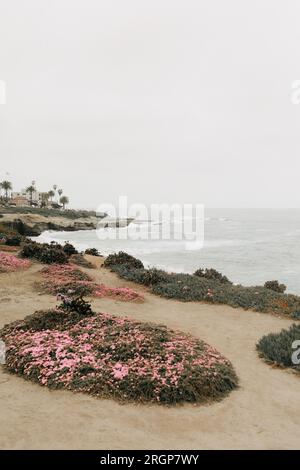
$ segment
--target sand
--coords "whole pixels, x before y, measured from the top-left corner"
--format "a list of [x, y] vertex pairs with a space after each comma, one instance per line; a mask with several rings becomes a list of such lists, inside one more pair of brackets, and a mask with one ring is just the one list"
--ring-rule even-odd
[[[173, 407], [150, 405], [120, 404], [112, 400], [97, 399], [83, 394], [77, 394], [67, 391], [53, 391], [5, 372], [2, 365], [0, 369], [0, 449], [238, 449], [298, 449], [300, 442], [300, 407], [299, 403], [300, 377], [289, 371], [271, 367], [258, 358], [255, 348], [256, 341], [264, 334], [278, 331], [289, 326], [292, 321], [270, 315], [196, 302], [187, 303], [159, 298], [143, 288], [117, 278], [115, 274], [99, 267], [95, 270], [88, 270], [97, 280], [112, 286], [132, 286], [145, 294], [145, 303], [129, 303], [106, 299], [93, 300], [93, 309], [142, 320], [163, 323], [170, 327], [191, 333], [215, 347], [232, 362], [240, 379], [240, 388], [220, 402], [202, 406], [184, 405]], [[0, 274], [0, 326], [30, 314], [37, 310], [55, 306], [56, 301], [53, 296], [37, 294], [33, 286], [34, 281], [38, 280], [41, 265], [35, 263], [26, 271], [8, 274]], [[100, 263], [100, 259], [87, 257], [94, 262]]]

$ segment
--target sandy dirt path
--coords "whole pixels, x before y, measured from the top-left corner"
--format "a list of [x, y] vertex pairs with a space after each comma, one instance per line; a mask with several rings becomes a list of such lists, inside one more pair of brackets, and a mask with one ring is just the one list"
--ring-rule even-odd
[[[96, 311], [104, 311], [120, 315], [127, 315], [140, 320], [157, 322], [193, 334], [215, 347], [232, 362], [240, 379], [240, 387], [221, 402], [203, 406], [184, 405], [169, 408], [155, 405], [123, 405], [111, 400], [104, 400], [66, 391], [53, 391], [4, 372], [0, 367], [0, 449], [220, 449], [294, 449], [300, 447], [300, 405], [299, 401], [300, 378], [291, 372], [270, 367], [258, 358], [255, 349], [256, 341], [264, 334], [278, 331], [289, 326], [291, 321], [266, 314], [198, 303], [185, 303], [159, 298], [134, 285], [135, 289], [145, 292], [145, 303], [129, 303], [106, 299], [93, 300], [93, 306]], [[41, 266], [35, 263], [29, 270], [11, 274], [0, 274], [0, 326], [34, 312], [39, 309], [48, 308], [56, 304], [55, 298], [48, 295], [37, 295], [32, 283], [40, 277], [37, 273]], [[131, 285], [101, 267], [90, 272], [97, 280], [112, 286]]]

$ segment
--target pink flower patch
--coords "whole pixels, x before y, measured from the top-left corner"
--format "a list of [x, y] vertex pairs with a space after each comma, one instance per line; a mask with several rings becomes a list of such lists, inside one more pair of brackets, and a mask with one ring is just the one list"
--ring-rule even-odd
[[117, 363], [113, 368], [112, 370], [114, 378], [118, 379], [122, 379], [127, 376], [129, 372], [129, 368], [128, 366]]
[[17, 258], [16, 256], [6, 253], [0, 252], [0, 272], [12, 272], [16, 271], [20, 269], [24, 269], [28, 268], [31, 264], [30, 261]]
[[111, 396], [123, 399], [134, 399], [138, 401], [150, 401], [162, 403], [172, 403], [186, 400], [192, 402], [220, 396], [235, 388], [237, 381], [235, 374], [229, 361], [213, 348], [196, 338], [166, 328], [104, 313], [94, 314], [70, 324], [68, 315], [62, 313], [66, 323], [59, 321], [56, 329], [48, 329], [36, 330], [25, 321], [24, 330], [21, 323], [3, 328], [2, 337], [6, 344], [6, 365], [9, 370], [51, 388], [65, 388], [84, 392], [99, 396]]
[[134, 290], [126, 287], [118, 288], [110, 287], [103, 284], [97, 284], [85, 273], [80, 270], [75, 266], [71, 264], [65, 265], [55, 265], [55, 264], [45, 268], [40, 272], [45, 280], [44, 287], [50, 292], [54, 294], [58, 293], [67, 285], [71, 284], [77, 286], [84, 286], [88, 287], [91, 295], [102, 298], [107, 297], [111, 297], [123, 301], [141, 301], [145, 297]]
[[132, 289], [128, 288], [114, 288], [106, 286], [102, 284], [97, 287], [97, 289], [95, 292], [95, 296], [98, 297], [113, 297], [120, 300], [124, 301], [143, 300], [143, 296]]

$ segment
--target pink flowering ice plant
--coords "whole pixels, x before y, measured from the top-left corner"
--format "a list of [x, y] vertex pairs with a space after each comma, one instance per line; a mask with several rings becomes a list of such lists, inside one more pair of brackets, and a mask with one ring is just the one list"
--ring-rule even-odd
[[96, 284], [89, 275], [79, 269], [74, 264], [58, 265], [55, 264], [45, 268], [41, 271], [44, 281], [41, 285], [42, 288], [48, 292], [55, 294], [60, 293], [74, 293], [93, 296], [102, 298], [105, 297], [111, 297], [123, 301], [139, 301], [143, 300], [143, 296], [131, 288], [116, 288], [107, 286], [103, 284]]
[[143, 299], [143, 296], [132, 289], [127, 287], [121, 288], [115, 288], [106, 286], [103, 284], [99, 284], [95, 290], [94, 295], [97, 297], [113, 297], [124, 301], [141, 300]]
[[196, 338], [176, 331], [170, 330], [163, 326], [144, 323], [104, 313], [92, 314], [81, 319], [74, 315], [51, 310], [46, 312], [40, 312], [25, 319], [5, 327], [0, 334], [6, 345], [6, 367], [12, 372], [51, 388], [64, 388], [75, 391], [81, 391], [100, 397], [112, 397], [123, 400], [163, 403], [190, 402], [203, 402], [213, 399], [219, 399], [236, 387], [237, 378], [230, 362], [211, 346]]
[[0, 272], [12, 272], [16, 271], [20, 269], [25, 269], [29, 267], [31, 263], [27, 260], [20, 259], [13, 255], [6, 253], [0, 252]]

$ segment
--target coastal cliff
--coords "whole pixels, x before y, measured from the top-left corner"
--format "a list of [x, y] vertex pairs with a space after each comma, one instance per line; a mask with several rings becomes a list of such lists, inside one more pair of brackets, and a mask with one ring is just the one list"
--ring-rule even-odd
[[0, 216], [0, 225], [16, 232], [21, 235], [32, 236], [38, 236], [43, 232], [48, 230], [63, 231], [92, 230], [98, 228], [113, 227], [120, 227], [129, 224], [132, 219], [128, 219], [120, 220], [116, 219], [113, 221], [109, 217], [106, 223], [106, 214], [98, 215], [94, 212], [90, 211], [68, 211], [62, 212], [49, 210], [45, 211], [31, 210], [27, 212], [22, 210], [2, 212]]

